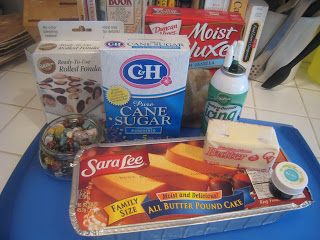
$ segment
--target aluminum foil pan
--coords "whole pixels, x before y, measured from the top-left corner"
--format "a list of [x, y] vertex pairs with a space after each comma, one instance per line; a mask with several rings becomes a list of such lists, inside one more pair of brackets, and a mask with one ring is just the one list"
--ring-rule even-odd
[[[286, 201], [279, 200], [273, 197], [268, 189], [271, 173], [264, 173], [229, 167], [207, 164], [202, 161], [204, 138], [199, 137], [144, 141], [134, 141], [118, 143], [91, 145], [77, 153], [74, 162], [71, 198], [69, 212], [71, 221], [75, 230], [79, 235], [97, 237], [116, 235], [117, 239], [170, 239], [190, 237], [268, 224], [274, 222], [289, 211], [309, 206], [313, 202], [310, 190], [306, 187], [302, 194]], [[284, 161], [289, 161], [288, 157], [281, 151], [274, 165]]]

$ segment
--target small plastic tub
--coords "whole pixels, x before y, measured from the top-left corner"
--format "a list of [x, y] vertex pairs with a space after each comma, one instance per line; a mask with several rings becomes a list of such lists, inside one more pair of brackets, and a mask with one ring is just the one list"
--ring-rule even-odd
[[302, 168], [296, 164], [291, 162], [282, 162], [277, 165], [272, 174], [270, 182], [270, 191], [273, 196], [281, 200], [287, 200], [292, 198], [293, 196], [301, 194], [307, 185], [308, 181], [308, 176]]
[[99, 123], [91, 117], [84, 115], [72, 114], [74, 115], [67, 115], [56, 119], [49, 123], [46, 128], [42, 131], [40, 139], [39, 155], [40, 163], [42, 167], [48, 175], [52, 176], [58, 179], [67, 180], [72, 180], [72, 175], [73, 161], [76, 154], [81, 148], [91, 144], [101, 143], [104, 139], [103, 129]]

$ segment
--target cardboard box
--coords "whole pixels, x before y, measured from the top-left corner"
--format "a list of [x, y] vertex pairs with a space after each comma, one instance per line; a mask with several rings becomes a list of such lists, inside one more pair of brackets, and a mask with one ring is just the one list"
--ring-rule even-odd
[[26, 49], [26, 54], [35, 74], [37, 92], [44, 106], [48, 123], [55, 117], [70, 114], [84, 114], [90, 111], [103, 102], [102, 93], [101, 64], [100, 66], [99, 48], [100, 40], [106, 34], [119, 33], [123, 32], [123, 23], [119, 22], [66, 22], [46, 22], [44, 21], [39, 23], [39, 29], [42, 41], [38, 44]]
[[181, 117], [185, 91], [190, 52], [189, 42], [186, 36], [164, 36], [137, 34], [118, 34], [108, 36], [101, 44], [101, 60], [105, 107], [107, 117], [108, 133], [108, 142], [116, 142], [137, 139], [156, 139], [177, 137], [180, 131]]
[[229, 7], [230, 0], [206, 0], [205, 2], [204, 9], [209, 10], [226, 11], [228, 11], [228, 7]]
[[229, 6], [228, 11], [231, 12], [235, 12], [240, 13], [240, 15], [244, 18], [245, 18], [246, 10], [247, 10], [248, 0], [231, 0]]
[[78, 11], [78, 5], [76, 0], [54, 0], [56, 1], [48, 0], [23, 0], [23, 24], [35, 41], [38, 42], [41, 40], [40, 35], [38, 28], [38, 21], [75, 21], [82, 20], [81, 15]]
[[244, 31], [243, 40], [245, 42], [243, 55], [240, 64], [246, 68], [246, 74], [248, 78], [251, 68], [255, 55], [261, 35], [263, 27], [267, 14], [269, 6], [265, 1], [261, 0], [249, 0], [245, 17], [246, 26]]
[[145, 18], [145, 33], [161, 35], [187, 35], [190, 42], [191, 53], [188, 76], [185, 103], [184, 101], [183, 120], [183, 125], [186, 126], [190, 125], [199, 127], [201, 120], [207, 97], [209, 83], [213, 74], [223, 64], [227, 49], [235, 41], [241, 39], [245, 23], [239, 13], [233, 13], [199, 9], [179, 8], [170, 8], [149, 6]]

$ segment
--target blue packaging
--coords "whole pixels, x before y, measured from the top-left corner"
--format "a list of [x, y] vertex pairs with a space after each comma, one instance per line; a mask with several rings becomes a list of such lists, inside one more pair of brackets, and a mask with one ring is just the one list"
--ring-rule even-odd
[[101, 62], [106, 120], [108, 136], [108, 142], [117, 142], [126, 140], [143, 139], [160, 139], [178, 137], [180, 130], [186, 84], [190, 53], [189, 42], [186, 36], [179, 35], [171, 36], [155, 35], [133, 34], [113, 34], [102, 41], [100, 47]]

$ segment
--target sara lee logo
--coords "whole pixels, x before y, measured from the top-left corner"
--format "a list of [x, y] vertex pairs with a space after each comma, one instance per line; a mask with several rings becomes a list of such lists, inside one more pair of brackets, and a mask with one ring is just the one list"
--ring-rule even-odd
[[98, 176], [100, 175], [116, 173], [133, 171], [141, 169], [145, 167], [149, 166], [149, 161], [147, 148], [143, 147], [142, 149], [137, 150], [123, 153], [115, 154], [104, 154], [91, 157], [81, 160], [80, 165], [80, 173], [81, 177], [85, 178]]
[[152, 88], [162, 85], [162, 84], [166, 86], [171, 85], [172, 81], [170, 77], [170, 70], [169, 66], [165, 61], [158, 57], [151, 55], [139, 55], [128, 59], [121, 65], [120, 70], [120, 75], [123, 81], [130, 86], [143, 89]]
[[111, 48], [120, 48], [125, 46], [126, 45], [122, 42], [118, 41], [109, 41], [105, 43], [105, 46]]

